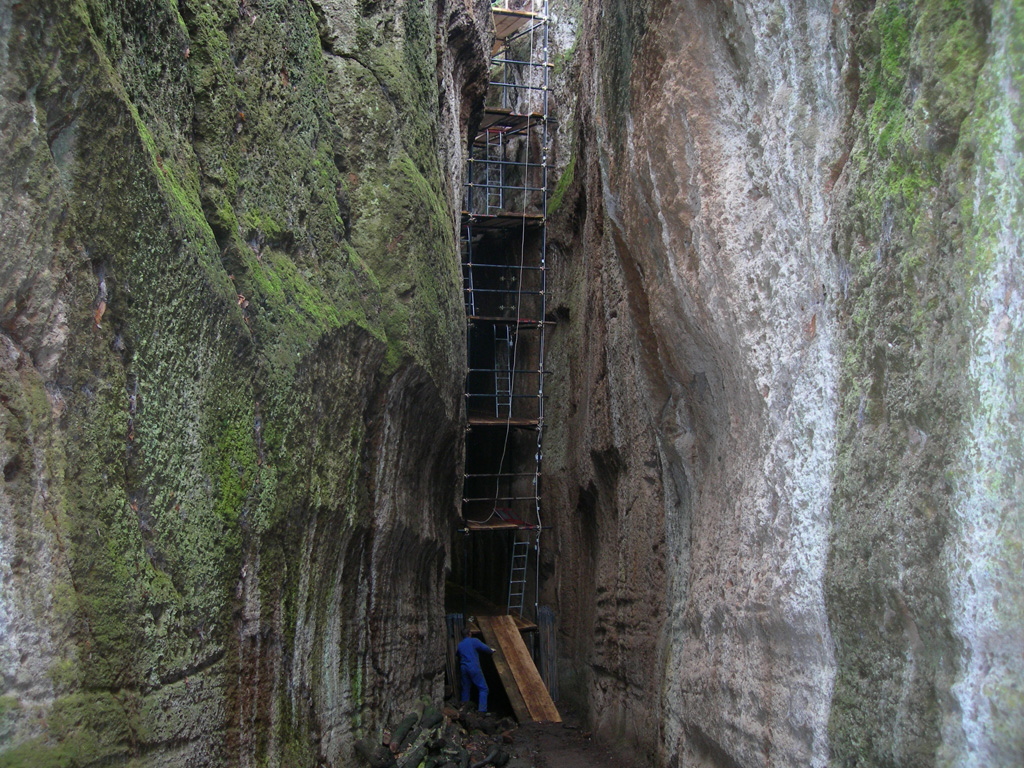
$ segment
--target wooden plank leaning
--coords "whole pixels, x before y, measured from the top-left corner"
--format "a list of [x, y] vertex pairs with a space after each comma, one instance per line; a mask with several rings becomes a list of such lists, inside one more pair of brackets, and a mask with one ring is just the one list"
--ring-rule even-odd
[[533, 719], [520, 691], [514, 675], [510, 668], [497, 635], [494, 630], [494, 620], [505, 617], [476, 616], [476, 621], [484, 637], [484, 641], [495, 651], [492, 657], [516, 718], [520, 723], [529, 722]]
[[531, 719], [537, 722], [561, 722], [561, 718], [525, 644], [513, 618], [509, 616], [489, 617], [489, 623], [517, 685], [520, 694], [525, 702]]

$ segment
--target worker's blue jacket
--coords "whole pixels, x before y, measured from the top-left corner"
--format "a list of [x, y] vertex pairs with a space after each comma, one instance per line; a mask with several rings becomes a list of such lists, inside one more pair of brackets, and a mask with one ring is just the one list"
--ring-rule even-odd
[[461, 667], [473, 671], [480, 671], [479, 652], [482, 651], [489, 654], [493, 653], [492, 649], [478, 639], [473, 637], [469, 637], [463, 639], [458, 646], [457, 651], [461, 661]]

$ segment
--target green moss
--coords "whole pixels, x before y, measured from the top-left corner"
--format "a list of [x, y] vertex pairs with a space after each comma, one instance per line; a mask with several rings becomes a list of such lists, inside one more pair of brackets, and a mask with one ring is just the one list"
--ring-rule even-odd
[[964, 120], [974, 107], [976, 78], [985, 57], [985, 21], [978, 10], [947, 0], [877, 2], [858, 19], [855, 52], [861, 67], [853, 129], [856, 137], [847, 171], [850, 191], [840, 203], [839, 252], [847, 259], [851, 276], [848, 297], [840, 305], [844, 317], [840, 433], [833, 500], [833, 526], [826, 589], [838, 667], [828, 735], [835, 765], [931, 765], [941, 742], [941, 702], [955, 678], [958, 646], [950, 619], [950, 594], [934, 585], [947, 583], [943, 548], [956, 518], [946, 475], [961, 456], [966, 402], [966, 334], [971, 321], [961, 301], [970, 279], [961, 263], [962, 231], [955, 219], [970, 181], [971, 144], [963, 134]]
[[[47, 49], [12, 58], [25, 85], [37, 83], [41, 124], [75, 118], [58, 151], [67, 203], [59, 218], [76, 260], [67, 264], [70, 341], [61, 372], [62, 434], [49, 488], [46, 524], [65, 546], [69, 583], [55, 585], [53, 606], [72, 641], [49, 673], [60, 698], [47, 712], [46, 736], [3, 753], [4, 765], [65, 765], [143, 759], [138, 742], [198, 738], [184, 726], [194, 711], [166, 714], [187, 670], [203, 683], [192, 691], [208, 711], [236, 711], [235, 697], [255, 695], [260, 713], [283, 710], [278, 741], [298, 765], [315, 758], [309, 708], [291, 712], [288, 692], [262, 690], [248, 678], [236, 624], [243, 562], [260, 561], [260, 631], [281, 639], [287, 656], [294, 638], [305, 532], [314, 514], [330, 521], [332, 541], [372, 524], [365, 464], [371, 454], [364, 417], [401, 365], [423, 365], [444, 389], [461, 365], [460, 285], [451, 213], [438, 159], [434, 19], [420, 3], [404, 3], [398, 27], [366, 19], [350, 50], [326, 67], [314, 12], [304, 3], [185, 0], [142, 5], [114, 0], [81, 0], [68, 10], [45, 1], [16, 41], [43, 41]], [[27, 418], [40, 433], [53, 429], [51, 405], [43, 386], [31, 391]], [[108, 306], [98, 329], [91, 318], [102, 278]], [[364, 673], [357, 667], [342, 681], [363, 698]], [[339, 89], [337, 65], [361, 87]], [[326, 596], [309, 620], [323, 624], [328, 613]], [[38, 174], [55, 173], [44, 145]], [[271, 745], [269, 715], [262, 750]], [[122, 697], [96, 691], [133, 691]]]
[[562, 204], [566, 192], [572, 184], [574, 180], [576, 158], [576, 154], [573, 153], [551, 196], [548, 206], [548, 213], [552, 215], [556, 214]]
[[55, 662], [46, 673], [50, 679], [56, 691], [63, 692], [77, 688], [81, 681], [81, 672], [77, 660], [69, 658], [63, 658]]
[[9, 695], [0, 696], [0, 718], [10, 712], [20, 709], [21, 705], [17, 697]]
[[874, 98], [868, 117], [868, 128], [876, 138], [879, 154], [886, 155], [903, 148], [895, 145], [902, 139], [906, 124], [906, 106], [903, 102], [903, 90], [910, 54], [910, 24], [902, 7], [896, 3], [885, 3], [878, 8], [873, 16], [880, 47], [876, 65], [869, 74], [867, 82], [868, 92]]
[[[453, 268], [453, 262], [443, 256], [455, 252], [449, 214], [436, 184], [428, 181], [412, 157], [404, 153], [391, 163], [379, 184], [364, 184], [353, 193], [353, 203], [367, 211], [353, 227], [353, 244], [358, 252], [371, 255], [369, 262], [375, 276], [384, 285], [395, 287], [382, 295], [384, 331], [389, 344], [385, 372], [392, 372], [404, 359], [415, 359], [436, 375], [453, 363], [447, 358], [438, 359], [438, 353], [452, 348], [452, 340], [459, 332], [454, 320], [454, 308], [458, 306], [459, 278]], [[378, 201], [385, 199], [388, 205], [380, 206]]]
[[564, 75], [567, 68], [575, 59], [580, 38], [579, 30], [572, 44], [567, 50], [563, 51], [556, 55], [552, 61], [552, 77], [556, 80]]
[[243, 505], [251, 492], [256, 466], [256, 453], [252, 428], [252, 416], [250, 411], [229, 419], [223, 419], [219, 431], [219, 439], [214, 453], [207, 458], [214, 468], [212, 475], [217, 478], [215, 493], [216, 503], [213, 511], [229, 526], [236, 524], [241, 513]]
[[61, 697], [51, 706], [47, 715], [48, 736], [30, 740], [0, 753], [0, 768], [72, 768], [92, 762], [114, 760], [129, 753], [131, 738], [131, 728], [123, 706], [110, 693], [92, 693]]
[[[634, 53], [641, 45], [647, 30], [647, 17], [650, 12], [650, 2], [633, 0], [612, 0], [602, 12], [609, 19], [601, 24], [601, 48], [602, 54], [601, 71], [606, 73], [602, 83], [601, 97], [604, 102], [604, 110], [607, 114], [624, 115], [629, 113], [632, 88]], [[612, 120], [608, 126], [609, 133], [617, 155], [622, 155], [625, 145], [625, 120]]]

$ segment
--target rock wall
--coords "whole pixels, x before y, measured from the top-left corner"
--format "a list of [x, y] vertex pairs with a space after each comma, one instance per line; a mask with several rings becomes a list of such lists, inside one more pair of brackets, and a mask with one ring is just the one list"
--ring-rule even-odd
[[374, 728], [408, 697], [439, 694], [443, 672], [440, 593], [461, 458], [461, 383], [464, 367], [455, 210], [466, 126], [483, 88], [489, 19], [486, 2], [355, 2], [57, 0], [37, 3], [0, 3], [0, 169], [0, 347], [0, 461], [5, 469], [0, 495], [0, 765], [68, 765], [127, 760], [132, 765], [343, 765], [350, 759], [353, 733]]
[[555, 12], [579, 30], [576, 39], [560, 39], [562, 113], [552, 279], [558, 327], [552, 338], [546, 498], [555, 515], [556, 545], [549, 548], [547, 599], [557, 604], [563, 635], [562, 683], [607, 738], [631, 745], [658, 765], [1015, 765], [1024, 753], [1020, 554], [1022, 541], [1020, 413], [1020, 227], [1021, 173], [1019, 64], [1022, 43], [1020, 8], [1009, 2], [608, 2], [597, 4], [554, 3]]
[[[552, 197], [550, 379], [546, 437], [544, 597], [560, 618], [562, 690], [602, 735], [655, 766], [1009, 766], [1024, 763], [1024, 507], [1021, 256], [1024, 18], [1016, 0], [603, 0], [553, 0], [560, 180]], [[391, 707], [440, 689], [442, 581], [459, 483], [463, 352], [456, 223], [463, 138], [481, 97], [488, 56], [488, 3], [477, 0], [0, 1], [0, 465], [0, 765], [348, 765], [354, 736], [392, 719]]]
[[908, 7], [880, 2], [863, 21], [854, 54], [860, 61], [850, 160], [837, 184], [835, 244], [843, 292], [844, 365], [831, 552], [825, 586], [837, 649], [838, 670], [829, 729], [836, 758], [846, 762], [861, 754], [877, 765], [1012, 765], [1024, 761], [1024, 688], [1021, 559], [1024, 531], [1021, 483], [1024, 454], [1014, 424], [1020, 420], [1020, 298], [1022, 181], [1020, 71], [1024, 24], [1020, 8], [1008, 3], [972, 4], [930, 2]]

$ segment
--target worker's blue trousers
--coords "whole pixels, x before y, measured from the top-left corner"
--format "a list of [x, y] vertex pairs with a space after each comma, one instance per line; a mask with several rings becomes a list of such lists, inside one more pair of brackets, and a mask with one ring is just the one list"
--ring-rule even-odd
[[461, 692], [461, 702], [469, 701], [470, 697], [470, 683], [476, 686], [479, 692], [478, 710], [481, 712], [487, 712], [487, 701], [489, 689], [485, 679], [480, 669], [471, 669], [462, 665], [461, 670], [462, 683]]

